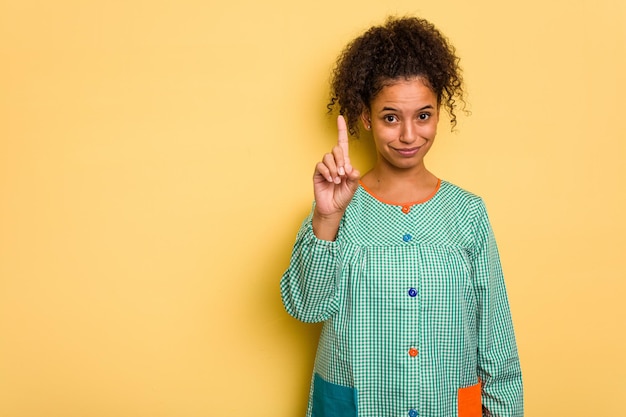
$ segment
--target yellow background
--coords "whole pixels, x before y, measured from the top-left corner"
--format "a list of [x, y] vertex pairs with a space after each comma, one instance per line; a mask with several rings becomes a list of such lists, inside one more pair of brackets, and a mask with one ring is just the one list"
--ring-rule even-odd
[[[314, 1], [154, 1], [3, 0], [0, 4], [0, 417], [92, 417], [302, 416], [319, 327], [298, 323], [282, 310], [277, 283], [287, 263], [297, 228], [309, 209], [312, 193], [310, 179], [315, 161], [335, 142], [334, 119], [325, 114], [329, 69], [345, 42], [391, 13], [413, 13], [429, 19], [451, 38], [462, 58], [472, 115], [460, 118], [459, 133], [450, 133], [445, 120], [428, 163], [437, 175], [485, 197], [500, 247], [524, 372], [527, 416], [622, 416], [626, 387], [626, 265], [626, 143], [624, 117], [626, 58], [626, 6], [622, 0], [544, 1]], [[372, 162], [370, 147], [363, 141], [352, 143], [353, 158], [363, 173]]]

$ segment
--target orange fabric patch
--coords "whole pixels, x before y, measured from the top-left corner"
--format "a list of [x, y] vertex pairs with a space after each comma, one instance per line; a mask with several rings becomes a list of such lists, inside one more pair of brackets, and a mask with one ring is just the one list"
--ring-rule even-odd
[[477, 384], [467, 387], [458, 389], [458, 417], [482, 417], [481, 390], [482, 392], [480, 380]]

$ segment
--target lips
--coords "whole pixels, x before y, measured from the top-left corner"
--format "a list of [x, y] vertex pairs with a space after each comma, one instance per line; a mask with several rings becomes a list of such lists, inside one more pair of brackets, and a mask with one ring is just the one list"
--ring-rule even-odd
[[396, 152], [397, 152], [402, 156], [407, 157], [411, 157], [415, 155], [419, 151], [421, 147], [415, 147], [411, 148], [394, 148]]

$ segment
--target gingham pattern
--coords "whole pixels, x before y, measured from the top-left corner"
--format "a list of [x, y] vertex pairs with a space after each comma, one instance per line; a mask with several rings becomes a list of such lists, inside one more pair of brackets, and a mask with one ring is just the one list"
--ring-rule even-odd
[[[333, 242], [318, 240], [312, 232], [310, 215], [304, 222], [294, 245], [290, 266], [281, 279], [281, 294], [286, 311], [303, 322], [324, 322], [317, 353], [314, 372], [328, 382], [357, 389], [359, 417], [407, 417], [412, 409], [421, 417], [457, 417], [457, 390], [482, 381], [483, 414], [487, 416], [516, 417], [523, 415], [522, 384], [518, 356], [498, 253], [484, 205], [481, 199], [443, 180], [438, 191], [429, 201], [412, 206], [409, 213], [404, 214], [399, 206], [382, 203], [359, 187], [343, 218], [337, 240]], [[408, 355], [411, 348], [417, 348], [417, 356]], [[412, 297], [407, 293], [413, 288], [418, 294]], [[312, 416], [312, 400], [306, 416]]]

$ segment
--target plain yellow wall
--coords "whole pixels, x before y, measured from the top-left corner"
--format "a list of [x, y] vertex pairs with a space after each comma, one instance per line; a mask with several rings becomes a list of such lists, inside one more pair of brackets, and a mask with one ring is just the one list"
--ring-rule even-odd
[[[543, 1], [315, 1], [83, 1], [3, 0], [0, 4], [0, 417], [185, 417], [245, 415], [287, 417], [303, 415], [319, 326], [297, 323], [282, 310], [277, 283], [286, 265], [297, 229], [313, 198], [310, 179], [314, 164], [335, 140], [334, 120], [325, 114], [329, 69], [343, 45], [362, 30], [392, 14], [414, 13], [432, 21], [450, 37], [462, 58], [472, 115], [460, 119], [459, 132], [452, 135], [443, 123], [429, 166], [440, 176], [484, 196], [500, 246], [524, 371], [527, 416], [619, 416], [626, 396], [626, 196], [626, 140], [624, 118], [626, 87], [626, 6], [622, 0]], [[353, 157], [363, 173], [371, 163], [370, 147], [363, 141], [352, 144]]]

